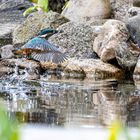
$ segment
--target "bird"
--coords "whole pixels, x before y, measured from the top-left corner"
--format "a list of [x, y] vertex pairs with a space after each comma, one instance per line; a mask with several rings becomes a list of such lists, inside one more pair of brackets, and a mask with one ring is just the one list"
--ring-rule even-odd
[[37, 36], [28, 41], [26, 44], [21, 47], [21, 49], [17, 50], [16, 49], [16, 54], [19, 54], [24, 55], [28, 58], [30, 58], [37, 61], [42, 62], [51, 62], [57, 64], [59, 64], [67, 60], [67, 56], [63, 53], [62, 52], [59, 48], [52, 44], [47, 40], [46, 39], [45, 37], [49, 34], [51, 33], [52, 34], [59, 32], [63, 32], [60, 30], [60, 31], [52, 29], [47, 28], [42, 30], [37, 34]]

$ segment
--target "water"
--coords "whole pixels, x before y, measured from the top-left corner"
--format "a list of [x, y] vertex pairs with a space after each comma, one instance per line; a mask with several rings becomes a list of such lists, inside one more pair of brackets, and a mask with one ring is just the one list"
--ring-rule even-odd
[[15, 79], [11, 80], [7, 79], [0, 81], [0, 97], [1, 101], [5, 106], [7, 110], [9, 117], [16, 116], [20, 122], [24, 123], [33, 124], [39, 124], [44, 125], [50, 127], [65, 127], [63, 128], [72, 127], [97, 128], [103, 127], [110, 126], [112, 120], [118, 119], [125, 125], [132, 127], [138, 127], [140, 120], [140, 83], [137, 81], [118, 81], [113, 79], [105, 80], [88, 80], [54, 79], [48, 79], [50, 80], [31, 81], [27, 81]]

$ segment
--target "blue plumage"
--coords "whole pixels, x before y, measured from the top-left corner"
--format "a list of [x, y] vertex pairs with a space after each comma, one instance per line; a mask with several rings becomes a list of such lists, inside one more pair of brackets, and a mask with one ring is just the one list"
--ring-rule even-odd
[[25, 44], [22, 48], [22, 49], [26, 48], [31, 49], [45, 51], [56, 51], [57, 52], [58, 51], [59, 53], [59, 49], [55, 46], [49, 43], [45, 38], [36, 37], [32, 39]]
[[[50, 43], [44, 38], [40, 36], [36, 37], [30, 40], [21, 48], [20, 53], [27, 55], [30, 55], [31, 58], [38, 61], [45, 62], [51, 62], [56, 63], [58, 63], [56, 64], [61, 63], [67, 59], [67, 56], [58, 49], [60, 48], [58, 48], [52, 44]], [[47, 30], [44, 30], [44, 32], [42, 30], [42, 34], [45, 33], [46, 33]], [[51, 29], [50, 31], [52, 31]]]

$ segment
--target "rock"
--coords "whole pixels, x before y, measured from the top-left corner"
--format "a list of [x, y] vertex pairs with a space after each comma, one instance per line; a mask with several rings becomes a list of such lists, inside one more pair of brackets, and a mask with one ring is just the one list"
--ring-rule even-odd
[[6, 59], [0, 62], [4, 65], [2, 66], [5, 66], [11, 68], [12, 68], [13, 72], [13, 77], [16, 78], [28, 80], [35, 80], [40, 78], [39, 71], [40, 73], [40, 64], [34, 61], [25, 60], [21, 59]]
[[61, 13], [65, 4], [67, 0], [49, 0], [49, 9], [56, 12]]
[[70, 74], [68, 75], [76, 74], [74, 75], [78, 74], [76, 75], [80, 74], [84, 74], [82, 75], [85, 76], [85, 77], [90, 79], [91, 78], [121, 78], [123, 76], [123, 72], [122, 70], [117, 68], [114, 66], [107, 63], [105, 63], [98, 59], [99, 60], [93, 59], [77, 59], [73, 58], [68, 61], [66, 62], [68, 63], [63, 63], [62, 66], [64, 69], [64, 74]]
[[104, 62], [108, 62], [110, 60], [115, 58], [116, 57], [115, 50], [116, 52], [116, 47], [120, 46], [127, 41], [129, 37], [127, 29], [125, 25], [125, 24], [120, 21], [114, 20], [108, 20], [103, 26], [101, 33], [99, 33], [99, 35], [95, 38], [93, 46], [93, 49]]
[[54, 29], [58, 28], [59, 26], [69, 21], [68, 19], [61, 15], [55, 12], [49, 11], [47, 14], [47, 18], [43, 20], [42, 24], [41, 29], [47, 28], [51, 28], [50, 27]]
[[137, 62], [138, 54], [138, 53], [132, 51], [136, 49], [136, 46], [133, 46], [129, 41], [128, 43], [129, 35], [128, 31], [125, 24], [126, 23], [120, 22], [122, 21], [112, 20], [108, 20], [103, 26], [102, 32], [96, 37], [94, 42], [93, 49], [98, 55], [102, 61], [107, 62], [112, 61], [110, 60], [116, 59], [118, 63], [121, 67], [122, 68], [126, 70], [134, 70], [134, 68]]
[[140, 7], [140, 0], [133, 0], [133, 6], [138, 7]]
[[53, 65], [49, 63], [41, 63], [41, 67], [45, 70], [52, 70], [53, 74], [55, 72], [57, 75], [57, 72], [62, 73], [60, 74], [62, 77], [79, 78], [85, 78], [90, 79], [99, 78], [103, 79], [110, 78], [117, 78], [117, 79], [122, 77], [124, 73], [122, 72], [124, 71], [110, 64], [102, 62], [101, 60], [97, 59], [84, 59], [70, 58], [69, 60], [65, 61], [65, 62], [58, 65]]
[[137, 15], [140, 14], [140, 7], [131, 7], [128, 11], [129, 15], [132, 17]]
[[37, 12], [35, 12], [29, 15], [25, 21], [19, 26], [14, 30], [13, 35], [13, 43], [15, 44], [19, 44], [27, 42], [28, 40], [36, 36], [39, 31], [44, 28], [55, 28], [55, 29], [62, 24], [68, 21], [68, 20], [59, 14], [51, 11], [47, 13], [46, 13], [39, 11]]
[[126, 24], [127, 24], [127, 27], [129, 31], [131, 37], [136, 44], [138, 44], [139, 48], [140, 46], [140, 25], [139, 27], [140, 23], [140, 15], [139, 15], [129, 18]]
[[50, 62], [40, 62], [42, 69], [46, 70], [49, 69], [53, 70], [57, 69], [58, 65]]
[[140, 57], [139, 57], [134, 71], [134, 75], [140, 78], [140, 75], [139, 77], [140, 73]]
[[93, 19], [101, 19], [108, 18], [110, 17], [111, 9], [109, 0], [83, 0], [85, 1], [81, 0], [70, 0], [68, 4], [63, 11], [62, 14], [63, 15], [72, 21], [76, 22], [93, 21], [95, 20]]
[[1, 18], [0, 23], [0, 38], [4, 39], [4, 38], [8, 39], [6, 38], [12, 38], [12, 33], [15, 28], [25, 19], [23, 16], [23, 11], [28, 8], [31, 4], [28, 3], [30, 2], [22, 2], [18, 1], [20, 2], [9, 0], [7, 1], [1, 1], [0, 4], [0, 20]]
[[0, 11], [5, 11], [10, 9], [13, 10], [19, 10], [23, 11], [27, 9], [29, 7], [33, 5], [29, 2], [27, 1], [22, 1], [18, 0], [14, 1], [10, 0], [1, 0], [0, 3]]
[[99, 26], [95, 27], [92, 27], [88, 25], [82, 24], [78, 24], [73, 22], [69, 22], [62, 25], [57, 29], [62, 30], [64, 32], [55, 34], [48, 39], [51, 43], [55, 45], [65, 49], [66, 54], [70, 57], [87, 58], [91, 57], [92, 53], [92, 46], [95, 36], [100, 32], [100, 28]]
[[93, 26], [101, 26], [109, 19], [93, 19], [95, 20], [90, 22], [90, 24], [88, 21], [88, 25]]
[[0, 54], [2, 59], [6, 59], [11, 58], [14, 56], [13, 52], [12, 52], [14, 49], [13, 45], [6, 45], [0, 48], [1, 51]]
[[113, 17], [114, 18], [118, 20], [125, 21], [128, 19], [129, 15], [127, 11], [129, 10], [129, 7], [130, 9], [133, 5], [133, 0], [111, 0], [111, 4]]
[[3, 65], [3, 63], [4, 62], [0, 61], [0, 77], [2, 77], [6, 76], [11, 73], [13, 73], [13, 68], [12, 68], [8, 66]]

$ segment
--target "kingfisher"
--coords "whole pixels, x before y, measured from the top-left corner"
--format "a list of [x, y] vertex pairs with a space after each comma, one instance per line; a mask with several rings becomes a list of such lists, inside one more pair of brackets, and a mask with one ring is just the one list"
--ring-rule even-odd
[[62, 52], [59, 48], [52, 44], [47, 40], [46, 39], [45, 37], [49, 34], [53, 34], [59, 32], [63, 32], [61, 31], [56, 30], [52, 29], [47, 29], [49, 28], [45, 29], [44, 29], [39, 32], [37, 36], [30, 40], [23, 46], [22, 45], [21, 49], [17, 50], [16, 53], [17, 54], [19, 54], [27, 56], [27, 58], [28, 58], [41, 62], [51, 62], [57, 64], [59, 64], [65, 61], [66, 59], [67, 61], [67, 56], [63, 53]]

